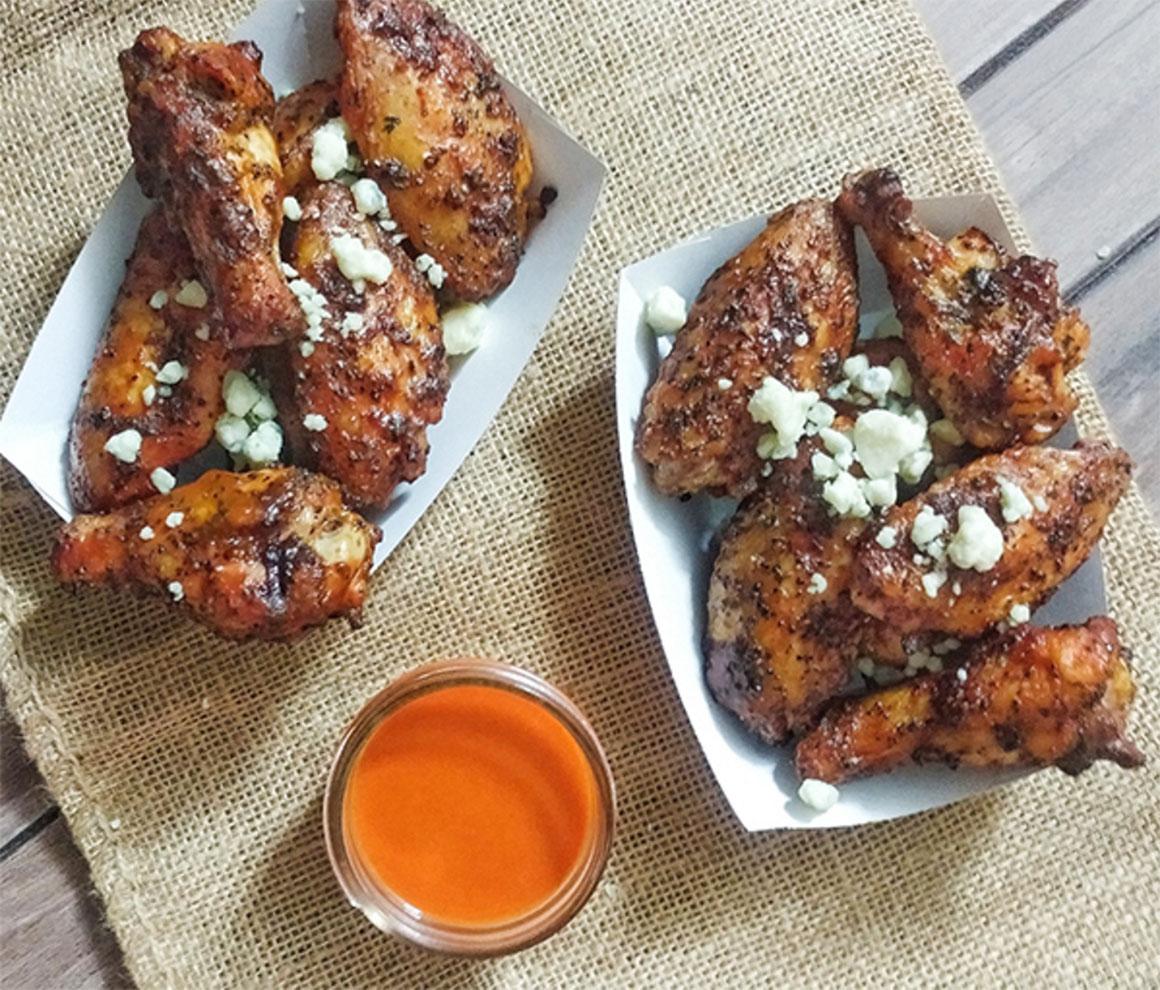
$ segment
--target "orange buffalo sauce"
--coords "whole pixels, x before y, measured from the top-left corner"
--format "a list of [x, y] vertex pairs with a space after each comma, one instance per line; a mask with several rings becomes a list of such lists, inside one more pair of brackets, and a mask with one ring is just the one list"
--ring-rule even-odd
[[465, 926], [489, 926], [520, 917], [537, 908], [563, 886], [585, 855], [597, 823], [599, 794], [592, 766], [570, 731], [539, 702], [504, 688], [474, 684], [440, 687], [404, 703], [374, 728], [351, 764], [343, 805], [344, 826], [356, 856], [383, 886], [430, 918]]

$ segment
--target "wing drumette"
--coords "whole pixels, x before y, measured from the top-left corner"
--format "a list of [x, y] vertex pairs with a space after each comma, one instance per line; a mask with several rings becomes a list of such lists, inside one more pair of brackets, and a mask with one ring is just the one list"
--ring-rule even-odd
[[1040, 443], [1059, 429], [1074, 409], [1077, 402], [1064, 377], [1083, 360], [1090, 333], [1075, 309], [1065, 306], [1060, 298], [1054, 263], [1025, 255], [1013, 260], [982, 231], [972, 228], [944, 243], [912, 218], [912, 206], [896, 173], [882, 169], [846, 177], [836, 205], [849, 221], [862, 226], [886, 273], [906, 339], [940, 408], [969, 443], [982, 449], [1001, 449], [1016, 443]]
[[1141, 766], [1145, 758], [1125, 734], [1126, 715], [1136, 688], [1114, 622], [1101, 616], [1079, 626], [1043, 630], [1026, 624], [979, 642], [959, 656], [946, 658], [952, 664], [941, 673], [923, 675], [895, 686], [835, 704], [797, 746], [795, 761], [799, 776], [833, 783], [883, 773], [908, 762], [937, 762], [976, 767], [1057, 766], [1075, 775], [1097, 760], [1108, 759], [1128, 768]]
[[378, 529], [344, 508], [338, 486], [330, 479], [295, 468], [273, 468], [243, 474], [212, 470], [193, 483], [122, 508], [108, 515], [80, 515], [60, 530], [52, 555], [52, 567], [62, 582], [123, 585], [166, 593], [215, 631], [233, 638], [288, 639], [339, 614], [357, 622], [366, 593], [374, 546], [381, 536]]

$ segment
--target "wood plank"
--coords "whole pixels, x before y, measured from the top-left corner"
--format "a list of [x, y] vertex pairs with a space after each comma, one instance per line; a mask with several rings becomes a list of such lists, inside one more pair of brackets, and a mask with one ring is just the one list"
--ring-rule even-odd
[[961, 0], [918, 0], [917, 6], [949, 69], [952, 79], [960, 83], [1026, 31], [1045, 18], [1059, 5], [1059, 0], [974, 0], [968, 3]]
[[24, 750], [19, 731], [0, 698], [0, 847], [4, 846], [52, 806], [52, 802], [39, 775]]
[[0, 984], [7, 990], [43, 990], [47, 988], [79, 988], [99, 990], [133, 987], [114, 939], [103, 925], [99, 899], [89, 891], [88, 866], [75, 848], [63, 820], [59, 819], [0, 865]]
[[1136, 465], [1136, 477], [1152, 511], [1160, 518], [1160, 431], [1155, 424], [1157, 406], [1160, 401], [1160, 386], [1156, 377], [1160, 364], [1160, 302], [1157, 298], [1155, 273], [1160, 271], [1160, 237], [1155, 238], [1115, 269], [1115, 273], [1091, 289], [1079, 302], [1084, 317], [1092, 327], [1092, 342], [1087, 367], [1120, 440], [1132, 455]]
[[[1160, 116], [1155, 109], [1155, 95], [1160, 84], [1160, 5], [1144, 0], [1125, 0], [1119, 3], [1088, 3], [971, 96], [968, 101], [1040, 251], [1059, 260], [1061, 284], [1073, 284], [1098, 263], [1097, 252], [1123, 244], [1160, 214], [1160, 185], [1155, 181], [1160, 134]], [[1140, 288], [1155, 294], [1156, 286]]]

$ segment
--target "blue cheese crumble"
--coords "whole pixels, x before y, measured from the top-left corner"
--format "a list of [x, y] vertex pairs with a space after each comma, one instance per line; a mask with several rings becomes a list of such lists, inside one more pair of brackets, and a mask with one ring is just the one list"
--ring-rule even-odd
[[826, 782], [817, 779], [807, 778], [800, 785], [798, 791], [799, 799], [807, 806], [819, 812], [825, 812], [832, 808], [837, 802], [839, 798], [839, 792], [837, 788]]
[[1000, 502], [1003, 519], [1007, 522], [1014, 522], [1031, 516], [1034, 511], [1032, 503], [1021, 488], [1015, 483], [1004, 477], [1000, 476], [997, 480], [1000, 493]]
[[488, 322], [488, 312], [486, 306], [478, 303], [465, 303], [447, 310], [442, 317], [444, 348], [448, 355], [460, 355], [472, 352], [478, 348], [486, 331]]
[[162, 467], [158, 467], [151, 472], [150, 476], [150, 480], [153, 485], [160, 493], [165, 494], [169, 493], [175, 487], [176, 479], [174, 475], [166, 469]]
[[137, 429], [129, 428], [111, 436], [105, 443], [103, 449], [119, 461], [126, 463], [134, 463], [138, 458], [142, 444], [142, 435]]
[[1004, 550], [1004, 540], [1002, 532], [982, 507], [974, 505], [964, 505], [958, 509], [958, 529], [948, 544], [947, 553], [953, 563], [963, 569], [973, 569], [979, 572], [989, 571], [1000, 560]]
[[687, 317], [687, 304], [684, 298], [669, 286], [661, 286], [652, 293], [645, 304], [645, 321], [655, 334], [663, 336], [676, 333], [685, 324]]
[[175, 303], [190, 308], [204, 308], [208, 301], [208, 295], [204, 287], [197, 279], [185, 281], [174, 298]]
[[326, 429], [328, 422], [324, 415], [316, 413], [309, 413], [303, 417], [302, 424], [307, 430], [318, 432]]
[[393, 270], [393, 264], [385, 253], [374, 248], [369, 248], [358, 238], [349, 234], [340, 234], [329, 237], [329, 246], [340, 271], [358, 290], [358, 283], [368, 281], [381, 284], [389, 278]]

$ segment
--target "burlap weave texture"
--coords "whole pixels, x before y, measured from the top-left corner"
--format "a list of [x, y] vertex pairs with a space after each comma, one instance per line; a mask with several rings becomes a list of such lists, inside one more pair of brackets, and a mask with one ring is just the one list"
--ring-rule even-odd
[[[717, 791], [679, 707], [650, 621], [627, 529], [615, 450], [612, 365], [616, 272], [623, 265], [706, 228], [813, 193], [833, 194], [842, 173], [869, 163], [896, 163], [917, 195], [989, 190], [1027, 243], [986, 152], [915, 11], [903, 0], [563, 0], [454, 0], [450, 11], [485, 43], [503, 69], [610, 166], [603, 202], [566, 295], [527, 371], [472, 456], [376, 578], [361, 631], [334, 625], [293, 646], [227, 645], [154, 601], [62, 592], [45, 565], [55, 517], [7, 465], [0, 469], [0, 674], [9, 704], [85, 855], [133, 975], [142, 987], [273, 986], [517, 987], [708, 986], [1154, 986], [1160, 984], [1160, 773], [1160, 535], [1133, 489], [1104, 541], [1110, 605], [1138, 659], [1140, 695], [1131, 727], [1152, 763], [1133, 776], [1103, 765], [1075, 782], [1052, 770], [984, 798], [892, 823], [839, 832], [744, 834]], [[506, 658], [546, 675], [584, 707], [605, 744], [619, 785], [620, 829], [606, 878], [580, 917], [546, 944], [508, 959], [475, 962], [435, 957], [384, 938], [343, 902], [321, 848], [320, 805], [325, 769], [341, 728], [366, 697], [400, 672], [428, 658], [467, 652]], [[79, 247], [129, 163], [115, 54], [141, 27], [163, 22], [190, 36], [220, 36], [249, 9], [242, 0], [188, 4], [0, 2], [2, 134], [0, 396], [6, 398], [37, 328]], [[1090, 436], [1106, 433], [1106, 421], [1086, 384], [1080, 426]]]

